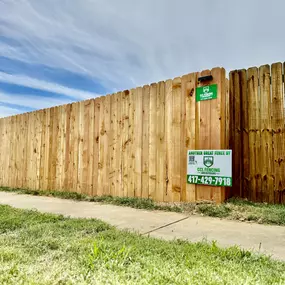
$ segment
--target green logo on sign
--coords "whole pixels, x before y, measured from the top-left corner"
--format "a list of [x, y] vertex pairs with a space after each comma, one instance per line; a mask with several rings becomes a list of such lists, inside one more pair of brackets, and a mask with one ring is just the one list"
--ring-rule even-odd
[[211, 167], [213, 165], [214, 161], [214, 157], [212, 156], [204, 156], [203, 159], [203, 164], [207, 167]]
[[215, 99], [217, 98], [217, 84], [213, 84], [211, 85], [199, 87], [196, 88], [196, 101], [201, 101]]

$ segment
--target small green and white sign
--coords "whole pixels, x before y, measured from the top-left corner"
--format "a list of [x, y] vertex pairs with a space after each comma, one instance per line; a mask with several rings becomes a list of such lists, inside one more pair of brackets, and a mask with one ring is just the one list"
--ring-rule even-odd
[[217, 84], [212, 84], [212, 85], [197, 87], [196, 90], [196, 101], [203, 101], [207, 100], [216, 99], [217, 97]]
[[192, 184], [201, 184], [215, 186], [223, 186], [232, 187], [232, 150], [188, 150], [187, 161], [187, 183]]

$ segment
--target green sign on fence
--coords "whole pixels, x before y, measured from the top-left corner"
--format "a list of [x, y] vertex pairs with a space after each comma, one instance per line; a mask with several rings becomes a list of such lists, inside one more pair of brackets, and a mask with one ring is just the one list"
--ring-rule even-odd
[[199, 87], [196, 88], [196, 100], [197, 102], [200, 101], [215, 99], [217, 98], [217, 84], [213, 84], [211, 85]]

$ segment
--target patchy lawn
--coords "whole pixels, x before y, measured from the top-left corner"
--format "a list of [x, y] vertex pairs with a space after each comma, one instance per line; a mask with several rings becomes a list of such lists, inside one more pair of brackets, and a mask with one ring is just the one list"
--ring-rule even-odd
[[[220, 205], [208, 204], [202, 204], [198, 206], [198, 212], [211, 217], [228, 218], [228, 219], [244, 221], [260, 223], [260, 224], [285, 225], [285, 205], [275, 204], [277, 205], [272, 204], [262, 203], [256, 203], [244, 200], [238, 199], [231, 199], [226, 202]], [[187, 211], [187, 205], [185, 210]]]
[[109, 225], [97, 220], [72, 219], [54, 215], [15, 209], [11, 207], [1, 205], [0, 210], [0, 284], [164, 284], [285, 284], [285, 263], [272, 260], [268, 257], [241, 250], [236, 247], [221, 250], [215, 243], [209, 244], [203, 242], [194, 244], [182, 241], [175, 241], [169, 242], [141, 236], [117, 230]]
[[42, 196], [49, 196], [68, 199], [104, 203], [141, 209], [170, 211], [177, 212], [183, 212], [191, 214], [195, 214], [227, 219], [276, 225], [285, 225], [285, 205], [277, 205], [262, 203], [255, 203], [239, 199], [231, 199], [221, 205], [217, 205], [213, 203], [156, 203], [150, 199], [146, 199], [122, 197], [113, 197], [109, 196], [95, 197], [91, 197], [86, 195], [73, 192], [49, 191], [44, 191], [24, 189], [17, 189], [5, 187], [0, 187], [0, 191], [11, 192], [15, 192], [21, 194], [26, 194]]

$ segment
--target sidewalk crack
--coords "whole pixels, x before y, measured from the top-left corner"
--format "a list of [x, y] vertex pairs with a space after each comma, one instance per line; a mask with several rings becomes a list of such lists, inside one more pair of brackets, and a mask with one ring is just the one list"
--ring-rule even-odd
[[186, 216], [188, 217], [185, 217], [181, 219], [175, 221], [161, 226], [147, 232], [140, 234], [142, 235], [146, 235], [161, 229], [172, 225], [175, 224], [176, 224], [180, 222], [189, 218], [191, 216]]

